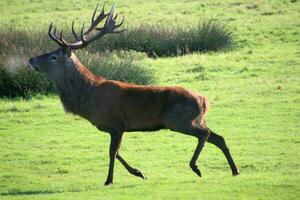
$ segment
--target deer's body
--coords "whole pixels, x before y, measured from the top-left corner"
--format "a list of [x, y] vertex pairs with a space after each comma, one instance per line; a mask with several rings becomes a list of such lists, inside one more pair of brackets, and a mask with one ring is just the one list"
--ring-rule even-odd
[[[190, 167], [197, 175], [202, 176], [197, 166], [196, 162], [205, 142], [207, 141], [215, 145], [223, 151], [231, 168], [233, 175], [240, 174], [226, 145], [224, 138], [213, 132], [206, 126], [205, 115], [208, 110], [208, 101], [205, 97], [181, 87], [140, 86], [117, 81], [109, 80], [93, 74], [82, 64], [71, 50], [85, 47], [90, 42], [91, 42], [107, 33], [114, 32], [123, 32], [113, 30], [123, 24], [115, 25], [115, 18], [113, 12], [113, 6], [109, 14], [104, 14], [103, 10], [95, 20], [96, 7], [90, 28], [84, 33], [84, 26], [81, 31], [81, 37], [77, 36], [72, 25], [73, 33], [77, 42], [70, 44], [66, 43], [61, 34], [57, 36], [56, 28], [52, 34], [52, 23], [49, 28], [49, 36], [60, 45], [60, 48], [50, 53], [35, 57], [30, 59], [30, 63], [33, 68], [43, 73], [46, 77], [54, 82], [66, 111], [76, 114], [88, 120], [100, 130], [110, 133], [111, 139], [109, 154], [110, 158], [109, 170], [105, 186], [113, 183], [113, 171], [115, 158], [117, 158], [131, 174], [144, 178], [144, 175], [138, 170], [130, 166], [120, 155], [119, 150], [122, 138], [124, 132], [137, 131], [152, 131], [162, 129], [168, 129], [196, 137], [199, 140], [193, 156], [190, 162]], [[95, 29], [99, 32], [88, 40], [84, 37]], [[106, 20], [104, 27], [100, 28], [96, 28], [99, 22], [105, 18]]]
[[[112, 130], [116, 130], [124, 132], [135, 131], [152, 131], [164, 128], [172, 129], [174, 125], [170, 122], [169, 118], [177, 118], [184, 117], [181, 112], [176, 114], [177, 110], [184, 111], [191, 116], [192, 119], [198, 116], [197, 120], [201, 121], [203, 119], [208, 107], [208, 103], [206, 98], [181, 87], [173, 87], [145, 86], [130, 84], [124, 82], [109, 80], [95, 75], [82, 65], [76, 56], [72, 54], [70, 62], [65, 64], [70, 67], [66, 67], [60, 80], [54, 81], [59, 93], [62, 102], [66, 111], [80, 116], [86, 119], [101, 130], [108, 132]], [[170, 116], [171, 112], [175, 116]]]

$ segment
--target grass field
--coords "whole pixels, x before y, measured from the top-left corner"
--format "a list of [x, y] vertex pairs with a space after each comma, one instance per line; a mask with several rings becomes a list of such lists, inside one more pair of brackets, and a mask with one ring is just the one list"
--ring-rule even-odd
[[[100, 132], [86, 121], [76, 116], [65, 114], [57, 96], [36, 96], [27, 101], [20, 99], [0, 99], [0, 199], [233, 199], [299, 199], [300, 195], [300, 47], [300, 1], [265, 0], [249, 1], [228, 0], [200, 1], [152, 1], [124, 0], [115, 1], [120, 14], [126, 16], [127, 25], [143, 22], [178, 24], [192, 23], [202, 17], [219, 19], [228, 23], [235, 35], [235, 46], [232, 50], [225, 52], [196, 53], [178, 57], [153, 59], [146, 57], [139, 61], [139, 65], [155, 69], [159, 85], [180, 85], [209, 96], [212, 107], [207, 116], [207, 122], [209, 127], [224, 136], [241, 172], [239, 176], [233, 178], [225, 158], [217, 148], [210, 144], [206, 145], [198, 161], [203, 177], [199, 179], [190, 169], [188, 164], [196, 145], [197, 139], [166, 130], [149, 133], [130, 133], [126, 134], [120, 151], [129, 162], [146, 174], [148, 180], [142, 180], [128, 174], [120, 163], [116, 161], [114, 185], [110, 187], [103, 186], [107, 174], [109, 135]], [[90, 16], [96, 1], [51, 1], [41, 0], [23, 1], [12, 0], [0, 2], [0, 28], [12, 23], [23, 28], [44, 29], [46, 34], [48, 23], [52, 21], [63, 24], [72, 20]]]

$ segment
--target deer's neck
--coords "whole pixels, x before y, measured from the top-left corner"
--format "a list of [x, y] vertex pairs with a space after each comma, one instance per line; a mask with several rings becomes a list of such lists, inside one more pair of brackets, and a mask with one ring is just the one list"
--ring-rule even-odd
[[95, 91], [95, 89], [100, 82], [105, 80], [104, 78], [96, 76], [91, 72], [83, 65], [81, 64], [79, 60], [75, 57], [72, 62], [73, 66], [65, 70], [64, 78], [60, 83], [56, 84], [60, 97], [61, 101], [64, 106], [65, 110], [74, 114], [79, 115], [85, 118], [88, 118], [91, 99]]

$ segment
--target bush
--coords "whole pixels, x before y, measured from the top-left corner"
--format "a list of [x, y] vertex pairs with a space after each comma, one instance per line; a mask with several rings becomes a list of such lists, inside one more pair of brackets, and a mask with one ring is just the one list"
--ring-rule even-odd
[[147, 85], [155, 83], [155, 78], [153, 70], [141, 66], [134, 62], [137, 53], [132, 54], [124, 53], [112, 53], [104, 55], [98, 54], [94, 54], [91, 56], [85, 56], [90, 54], [82, 51], [82, 53], [87, 55], [83, 55], [79, 54], [81, 61], [87, 65], [92, 72], [96, 74], [112, 80], [117, 80], [130, 83], [142, 85]]
[[40, 52], [45, 52], [57, 48], [57, 47], [56, 43], [50, 41], [49, 36], [48, 38], [47, 30], [43, 31], [32, 30], [28, 30], [24, 29], [20, 30], [13, 26], [10, 26], [6, 27], [4, 26], [0, 28], [0, 56], [4, 56], [19, 55], [33, 56], [42, 53]]
[[47, 94], [52, 92], [54, 91], [54, 87], [52, 83], [46, 80], [43, 76], [32, 70], [26, 68], [29, 68], [25, 66], [22, 66], [15, 71], [11, 71], [11, 69], [7, 66], [0, 65], [0, 97], [7, 97], [11, 98], [20, 96], [26, 99], [31, 95], [37, 93], [43, 94]]
[[[78, 52], [79, 59], [87, 66], [89, 66], [90, 70], [96, 74], [113, 80], [117, 80], [144, 85], [154, 83], [155, 79], [153, 71], [149, 69], [144, 68], [133, 62], [133, 55], [130, 54], [126, 55], [116, 53], [107, 55], [93, 54], [86, 52]], [[26, 99], [33, 95], [38, 93], [45, 94], [53, 93], [55, 90], [53, 83], [47, 80], [40, 74], [26, 66], [26, 62], [19, 62], [11, 63], [7, 60], [6, 63], [0, 63], [0, 97], [7, 97], [11, 98], [20, 96]], [[11, 59], [19, 60], [16, 57]]]
[[[147, 25], [143, 24], [136, 27], [129, 27], [123, 34], [113, 34], [105, 36], [104, 38], [96, 41], [87, 48], [92, 53], [117, 50], [133, 50], [146, 53], [150, 56], [154, 57], [159, 56], [173, 56], [185, 54], [192, 52], [214, 51], [227, 49], [233, 46], [233, 35], [229, 28], [224, 24], [215, 20], [203, 20], [194, 26], [190, 25], [181, 27], [158, 25]], [[29, 55], [35, 55], [39, 52], [44, 52], [58, 47], [48, 38], [47, 29], [43, 31], [25, 30], [20, 30], [14, 27], [3, 27], [0, 31], [0, 51], [2, 55], [12, 55], [16, 53], [20, 55], [24, 54]], [[65, 36], [68, 41], [72, 41], [71, 30], [68, 35]], [[68, 25], [66, 28], [62, 27], [65, 31], [71, 29]]]
[[[161, 25], [142, 25], [130, 28], [125, 32], [121, 34], [114, 34], [108, 35], [103, 39], [98, 40], [92, 44], [86, 51], [78, 51], [79, 57], [86, 66], [89, 66], [92, 71], [109, 79], [124, 81], [137, 84], [152, 84], [155, 80], [153, 71], [147, 68], [143, 68], [133, 61], [140, 57], [144, 58], [144, 54], [139, 54], [133, 51], [145, 52], [148, 56], [171, 56], [180, 55], [196, 51], [212, 51], [226, 49], [232, 47], [233, 43], [233, 34], [225, 25], [215, 20], [201, 21], [197, 26], [179, 27], [169, 27]], [[39, 93], [45, 94], [53, 92], [54, 88], [53, 84], [37, 73], [30, 70], [26, 65], [28, 58], [57, 48], [57, 45], [48, 38], [47, 30], [42, 31], [26, 30], [20, 30], [15, 27], [11, 26], [9, 27], [1, 27], [0, 32], [0, 97], [12, 97], [21, 96], [25, 98], [32, 94]], [[119, 52], [126, 50], [127, 53], [116, 53], [115, 50]], [[65, 37], [69, 40], [72, 36], [70, 34]], [[106, 54], [107, 50], [109, 52], [114, 51], [114, 54]]]
[[146, 53], [152, 57], [173, 56], [186, 54], [192, 52], [214, 51], [228, 49], [233, 46], [233, 33], [225, 26], [227, 25], [215, 20], [209, 20], [205, 21], [201, 21], [197, 26], [175, 27], [176, 26], [170, 27], [162, 25], [141, 25], [137, 27], [130, 28], [122, 34], [109, 35], [105, 36], [106, 39], [96, 41], [89, 49], [90, 51], [94, 52], [119, 49], [128, 50], [133, 50]]

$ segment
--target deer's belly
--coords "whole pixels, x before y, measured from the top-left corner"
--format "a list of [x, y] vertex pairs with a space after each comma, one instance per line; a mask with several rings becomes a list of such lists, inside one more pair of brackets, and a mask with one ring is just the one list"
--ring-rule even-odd
[[145, 115], [137, 115], [134, 117], [129, 117], [126, 119], [124, 119], [124, 126], [126, 131], [155, 131], [164, 128], [163, 124], [160, 121], [159, 117], [158, 116], [154, 116], [143, 114]]

